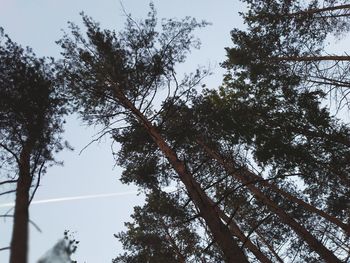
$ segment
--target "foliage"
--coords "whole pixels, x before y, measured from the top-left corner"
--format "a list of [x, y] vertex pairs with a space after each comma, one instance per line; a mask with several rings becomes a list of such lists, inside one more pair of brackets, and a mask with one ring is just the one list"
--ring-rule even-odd
[[235, 70], [234, 75], [242, 79], [248, 79], [253, 83], [257, 82], [274, 83], [284, 81], [298, 85], [300, 90], [321, 90], [325, 93], [329, 93], [336, 103], [334, 108], [338, 110], [347, 105], [349, 82], [347, 73], [350, 59], [348, 55], [329, 54], [329, 44], [336, 34], [339, 38], [349, 32], [349, 14], [347, 5], [343, 5], [347, 1], [293, 1], [285, 0], [271, 1], [247, 0], [248, 10], [242, 14], [244, 21], [247, 25], [247, 30], [233, 29], [231, 35], [234, 46], [227, 49], [228, 60], [223, 63], [224, 67]]
[[[153, 100], [162, 89], [170, 89], [176, 79], [174, 70], [176, 64], [182, 63], [192, 47], [198, 48], [200, 43], [193, 35], [192, 31], [198, 28], [206, 26], [207, 22], [199, 22], [188, 17], [180, 21], [171, 19], [162, 21], [160, 33], [157, 29], [156, 12], [151, 4], [151, 9], [146, 20], [138, 22], [128, 17], [124, 31], [118, 32], [107, 30], [102, 30], [99, 25], [86, 15], [82, 14], [84, 24], [87, 30], [86, 37], [82, 34], [77, 26], [71, 23], [70, 26], [72, 38], [67, 34], [58, 42], [63, 49], [64, 62], [61, 67], [62, 73], [69, 92], [73, 95], [84, 119], [90, 123], [101, 123], [107, 127], [113, 124], [121, 114], [128, 116], [127, 122], [131, 119], [130, 114], [123, 110], [124, 105], [116, 103], [114, 85], [142, 112], [148, 116], [152, 113], [151, 108]], [[201, 77], [201, 72], [198, 72], [198, 76], [188, 77], [176, 87], [178, 93], [183, 92], [184, 88]]]
[[[28, 48], [24, 49], [9, 38], [0, 27], [0, 165], [1, 185], [11, 189], [0, 194], [16, 193], [14, 212], [13, 217], [13, 229], [10, 250], [10, 263], [23, 263], [27, 262], [29, 212], [29, 205], [40, 183], [41, 176], [46, 172], [47, 166], [57, 163], [54, 159], [54, 154], [63, 149], [64, 145], [60, 136], [63, 131], [63, 117], [66, 113], [65, 100], [58, 92], [53, 61], [42, 58], [36, 58], [35, 54]], [[15, 187], [9, 185], [17, 183]]]
[[176, 197], [166, 193], [157, 191], [149, 194], [146, 199], [146, 204], [142, 207], [135, 207], [133, 217], [134, 223], [126, 223], [128, 230], [115, 236], [122, 242], [124, 249], [131, 252], [117, 257], [113, 262], [185, 262], [189, 261], [194, 262], [200, 262], [199, 258], [206, 256], [202, 253], [200, 246], [200, 239], [198, 235], [195, 231], [195, 226], [192, 225], [190, 214], [179, 205]]
[[[31, 163], [32, 161], [32, 175], [38, 172], [38, 170], [43, 163], [54, 160], [52, 153], [61, 150], [63, 146], [59, 135], [63, 132], [62, 126], [63, 122], [61, 116], [67, 113], [64, 107], [65, 99], [56, 91], [55, 72], [52, 61], [47, 61], [42, 58], [36, 58], [35, 55], [29, 48], [25, 49], [12, 41], [1, 29], [0, 34], [0, 69], [0, 129], [1, 157], [6, 159], [6, 164], [14, 164], [15, 158], [19, 159], [21, 150], [26, 142], [30, 141], [33, 145]], [[45, 172], [42, 167], [40, 172]]]
[[[348, 252], [342, 248], [349, 246], [345, 224], [349, 219], [349, 207], [340, 200], [349, 200], [349, 127], [334, 117], [322, 103], [325, 97], [325, 87], [310, 87], [306, 76], [318, 66], [311, 63], [306, 67], [298, 63], [323, 58], [325, 38], [334, 32], [333, 26], [309, 13], [319, 5], [317, 0], [306, 8], [300, 1], [246, 1], [249, 5], [248, 12], [243, 15], [248, 27], [247, 31], [232, 30], [233, 47], [228, 49], [228, 59], [222, 65], [228, 70], [222, 85], [218, 90], [207, 90], [198, 96], [194, 88], [207, 73], [200, 70], [178, 82], [176, 75], [176, 64], [183, 62], [194, 42], [193, 29], [206, 25], [187, 18], [179, 23], [173, 20], [163, 21], [161, 33], [157, 32], [155, 12], [152, 5], [148, 18], [143, 22], [137, 22], [128, 16], [126, 29], [118, 34], [113, 31], [103, 30], [91, 18], [82, 15], [88, 33], [84, 36], [75, 25], [71, 24], [71, 35], [66, 34], [60, 42], [64, 58], [60, 67], [65, 83], [84, 119], [90, 124], [103, 124], [102, 136], [108, 133], [121, 146], [116, 155], [117, 164], [125, 168], [121, 178], [124, 183], [135, 183], [148, 194], [146, 206], [134, 208], [133, 223], [127, 223], [128, 230], [117, 235], [128, 252], [117, 257], [114, 262], [130, 262], [198, 260], [221, 262], [225, 259], [223, 254], [190, 192], [182, 187], [183, 180], [168, 155], [163, 152], [165, 142], [176, 153], [177, 163], [183, 164], [187, 173], [193, 176], [218, 216], [229, 226], [232, 235], [251, 262], [259, 261], [257, 250], [272, 260], [297, 260], [301, 262], [316, 262], [323, 260], [319, 249], [324, 249], [333, 259], [346, 259]], [[162, 186], [177, 186], [177, 196], [161, 193]], [[166, 230], [174, 231], [173, 243], [167, 236]], [[336, 19], [331, 23], [343, 23], [345, 18]], [[303, 234], [296, 232], [296, 226], [303, 229]], [[215, 158], [208, 153], [208, 149], [217, 154]], [[163, 146], [159, 142], [160, 135], [164, 140]], [[318, 247], [310, 246], [317, 241]]]

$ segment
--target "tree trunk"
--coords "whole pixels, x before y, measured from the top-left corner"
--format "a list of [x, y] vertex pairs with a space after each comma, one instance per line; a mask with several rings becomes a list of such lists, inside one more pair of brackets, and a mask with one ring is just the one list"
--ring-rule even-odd
[[23, 148], [20, 155], [19, 174], [16, 191], [16, 196], [14, 214], [13, 228], [12, 237], [10, 248], [10, 263], [27, 263], [28, 252], [29, 222], [29, 193], [31, 185], [30, 164], [30, 155], [31, 149], [27, 143]]
[[229, 162], [223, 159], [219, 153], [205, 145], [203, 142], [198, 141], [203, 147], [208, 155], [222, 165], [225, 169], [228, 172], [241, 182], [248, 185], [245, 186], [255, 195], [255, 197], [262, 202], [282, 220], [286, 224], [298, 234], [302, 240], [303, 240], [317, 253], [328, 263], [341, 263], [341, 261], [319, 241], [313, 236], [301, 225], [296, 221], [282, 209], [277, 205], [255, 186], [250, 183], [249, 178], [246, 178], [244, 175], [237, 173], [235, 167]]
[[298, 204], [304, 208], [306, 210], [310, 212], [318, 215], [324, 218], [330, 222], [341, 228], [345, 231], [346, 234], [350, 236], [350, 226], [344, 223], [335, 217], [334, 217], [323, 211], [311, 205], [287, 192], [277, 187], [277, 186], [266, 181], [262, 181], [261, 184], [270, 188], [277, 193], [289, 200]]
[[[248, 170], [248, 169], [243, 167], [240, 171], [240, 172], [243, 177], [247, 179], [247, 182], [251, 181], [253, 185], [255, 182], [260, 184], [271, 189], [275, 192], [286, 198], [288, 200], [295, 203], [300, 205], [301, 206], [306, 210], [312, 213], [314, 213], [324, 218], [330, 222], [331, 222], [345, 231], [346, 234], [350, 236], [350, 225], [348, 225], [344, 223], [335, 217], [334, 217], [323, 211], [313, 206], [285, 191], [281, 189], [277, 186], [276, 185], [265, 180], [261, 177]], [[238, 167], [238, 165], [234, 163], [233, 165], [234, 167]]]
[[215, 208], [211, 205], [212, 201], [210, 199], [195, 180], [190, 172], [188, 171], [184, 162], [178, 159], [177, 155], [170, 147], [153, 125], [148, 120], [124, 95], [121, 91], [115, 89], [115, 96], [126, 109], [130, 110], [132, 114], [136, 117], [146, 130], [156, 144], [163, 153], [179, 176], [180, 180], [183, 182], [192, 201], [198, 208], [200, 212], [200, 215], [205, 221], [212, 234], [215, 241], [222, 251], [226, 262], [231, 263], [237, 262], [242, 263], [240, 262], [248, 263], [248, 261], [242, 249], [241, 249], [233, 238], [229, 229], [221, 220]]

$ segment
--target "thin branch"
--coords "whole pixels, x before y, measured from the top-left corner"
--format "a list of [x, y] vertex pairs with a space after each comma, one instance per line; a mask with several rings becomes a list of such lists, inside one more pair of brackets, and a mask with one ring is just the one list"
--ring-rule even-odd
[[270, 214], [268, 215], [259, 222], [251, 229], [242, 245], [241, 244], [241, 249], [243, 249], [243, 248], [248, 240], [249, 240], [250, 236], [261, 226], [264, 222], [272, 216], [272, 214]]
[[207, 252], [205, 251], [209, 250], [210, 247], [215, 244], [215, 242], [213, 239], [207, 246], [207, 247], [202, 250], [202, 253]]
[[100, 141], [102, 137], [103, 137], [107, 134], [110, 133], [111, 130], [108, 130], [104, 132], [96, 138], [92, 140], [79, 151], [79, 155], [81, 155], [84, 150], [85, 150], [91, 145], [96, 142]]
[[16, 183], [17, 182], [17, 178], [16, 180], [8, 180], [0, 182], [0, 186], [1, 185], [9, 183]]
[[350, 61], [350, 56], [342, 56], [334, 55], [330, 55], [328, 56], [292, 56], [280, 57], [276, 57], [270, 58], [274, 61], [290, 61], [305, 62], [324, 61]]
[[332, 15], [322, 16], [324, 15], [319, 16], [315, 16], [314, 19], [321, 19], [334, 18], [332, 19], [336, 18], [345, 17], [349, 17], [350, 15], [349, 13], [345, 13], [345, 14]]
[[2, 247], [4, 248], [0, 248], [0, 251], [10, 250], [10, 247]]
[[20, 164], [20, 161], [16, 154], [10, 149], [5, 145], [1, 143], [0, 142], [0, 147], [1, 147], [3, 148], [13, 156], [18, 164]]
[[4, 192], [0, 193], [0, 196], [12, 193], [16, 192], [16, 190], [11, 190]]
[[[42, 233], [42, 231], [38, 225], [30, 219], [29, 218], [29, 223], [33, 225], [33, 226], [38, 232]], [[10, 218], [14, 218], [14, 215], [0, 215], [0, 217], [7, 218], [12, 217]]]
[[39, 169], [37, 182], [34, 190], [30, 198], [29, 203], [29, 205], [32, 201], [38, 188], [40, 184], [42, 170], [43, 170], [45, 164], [45, 160], [41, 165]]
[[278, 262], [283, 263], [285, 262], [282, 259], [275, 250], [272, 244], [271, 244], [265, 239], [263, 235], [260, 231], [256, 229], [255, 231], [259, 239], [266, 245], [269, 250], [277, 260]]

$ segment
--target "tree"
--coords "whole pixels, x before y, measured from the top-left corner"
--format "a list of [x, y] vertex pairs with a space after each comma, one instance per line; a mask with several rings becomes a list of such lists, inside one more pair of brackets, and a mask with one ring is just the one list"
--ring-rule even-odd
[[160, 89], [168, 88], [169, 95], [166, 100], [175, 102], [179, 98], [190, 94], [194, 86], [202, 78], [203, 72], [198, 70], [194, 75], [187, 76], [181, 83], [176, 80], [175, 65], [184, 62], [185, 58], [191, 47], [199, 45], [191, 33], [195, 28], [206, 26], [206, 22], [198, 23], [195, 19], [187, 18], [181, 21], [168, 20], [163, 22], [161, 32], [156, 32], [156, 23], [155, 12], [151, 4], [151, 11], [147, 19], [143, 22], [137, 23], [132, 18], [128, 17], [125, 31], [118, 34], [108, 30], [101, 30], [98, 24], [94, 22], [87, 16], [83, 16], [84, 23], [87, 28], [87, 39], [83, 36], [75, 25], [71, 24], [72, 38], [67, 35], [59, 42], [64, 50], [63, 54], [62, 75], [65, 79], [67, 86], [74, 96], [84, 118], [90, 123], [101, 123], [107, 131], [114, 131], [111, 125], [121, 121], [128, 125], [134, 122], [141, 126], [153, 145], [166, 159], [168, 163], [174, 170], [185, 187], [189, 196], [200, 211], [200, 217], [204, 219], [215, 241], [220, 248], [227, 262], [247, 262], [246, 257], [231, 234], [228, 228], [221, 220], [212, 204], [211, 200], [206, 194], [187, 167], [185, 161], [180, 158], [173, 145], [164, 138], [152, 121], [164, 108], [157, 112], [152, 111], [152, 104]]
[[[319, 54], [324, 51], [324, 38], [335, 29], [327, 25], [330, 21], [336, 23], [336, 17], [318, 19], [313, 16], [333, 8], [315, 9], [317, 1], [313, 1], [314, 7], [303, 12], [300, 2], [280, 1], [247, 1], [250, 7], [244, 17], [249, 29], [245, 32], [237, 29], [232, 31], [233, 48], [228, 48], [228, 60], [223, 64], [228, 70], [222, 87], [219, 92], [210, 92], [205, 106], [219, 113], [213, 114], [209, 112], [205, 119], [221, 118], [222, 122], [213, 123], [214, 130], [210, 130], [209, 137], [214, 134], [222, 137], [215, 138], [214, 142], [220, 141], [219, 147], [226, 157], [222, 158], [220, 153], [213, 151], [212, 147], [207, 147], [207, 152], [228, 170], [237, 169], [237, 161], [223, 146], [227, 140], [229, 144], [236, 144], [238, 140], [245, 145], [259, 166], [270, 174], [266, 179], [285, 182], [287, 177], [291, 175], [304, 185], [301, 198], [295, 199], [295, 193], [291, 194], [287, 191], [268, 186], [285, 198], [297, 203], [309, 212], [316, 213], [336, 225], [325, 224], [334, 233], [339, 233], [335, 226], [341, 227], [344, 232], [339, 237], [345, 244], [349, 233], [349, 211], [347, 207], [349, 196], [348, 188], [349, 184], [348, 155], [349, 127], [332, 116], [326, 108], [320, 106], [325, 97], [324, 87], [309, 87], [306, 79], [312, 75], [311, 67], [318, 69], [314, 62], [307, 67], [300, 67], [299, 61], [341, 60], [339, 57], [325, 57]], [[328, 243], [325, 232], [320, 230], [321, 235], [315, 231], [314, 235], [333, 251], [339, 250]], [[255, 184], [259, 184], [261, 188], [267, 185], [266, 181], [260, 184], [256, 176], [244, 168], [243, 174]], [[308, 200], [325, 211], [315, 210], [299, 199]], [[316, 220], [317, 225], [309, 229], [322, 228], [323, 222]], [[337, 255], [343, 258], [348, 257], [348, 250]], [[347, 5], [332, 10], [348, 9]], [[344, 31], [348, 29], [348, 24], [344, 24]], [[330, 263], [338, 259], [329, 259]]]
[[[283, 254], [291, 259], [297, 258], [306, 262], [322, 260], [311, 251], [317, 251], [326, 262], [340, 262], [337, 257], [347, 260], [349, 253], [347, 249], [349, 228], [348, 189], [349, 127], [336, 119], [320, 103], [324, 98], [324, 91], [317, 89], [313, 90], [306, 86], [300, 69], [296, 72], [288, 62], [308, 60], [319, 61], [328, 59], [323, 56], [313, 57], [293, 57], [280, 55], [307, 51], [306, 44], [315, 43], [314, 47], [322, 47], [325, 35], [312, 35], [312, 31], [298, 31], [300, 27], [292, 24], [293, 30], [289, 27], [290, 19], [274, 31], [270, 30], [272, 26], [260, 24], [246, 32], [233, 31], [234, 48], [228, 50], [228, 60], [224, 64], [228, 70], [223, 86], [219, 92], [208, 90], [204, 97], [195, 97], [191, 103], [192, 107], [186, 106], [186, 101], [180, 101], [175, 105], [171, 103], [164, 105], [169, 110], [157, 121], [158, 128], [182, 155], [188, 167], [195, 172], [197, 180], [203, 185], [207, 193], [216, 186], [216, 190], [211, 191], [215, 197], [220, 196], [216, 204], [222, 204], [218, 212], [224, 221], [228, 222], [234, 217], [240, 219], [239, 228], [248, 229], [249, 236], [253, 234], [258, 245], [260, 240], [264, 240], [265, 246], [277, 260], [281, 258], [272, 245], [265, 241], [270, 240], [288, 248], [288, 252]], [[141, 139], [139, 128], [134, 126], [130, 131], [115, 137], [122, 145], [122, 155], [118, 162], [126, 167], [123, 180], [146, 185], [163, 182], [162, 178], [176, 180], [171, 171], [157, 162], [156, 148], [146, 148], [147, 141]], [[266, 172], [254, 174], [247, 166], [252, 161], [241, 156], [245, 152], [250, 153], [260, 168]], [[256, 199], [255, 207], [248, 195], [234, 193], [237, 188], [248, 188]], [[270, 11], [269, 1], [250, 1], [261, 3], [252, 7], [258, 9], [263, 6]], [[246, 211], [235, 209], [235, 198], [241, 201]], [[201, 150], [195, 142], [202, 145], [211, 160], [200, 155]], [[231, 181], [229, 177], [223, 177], [223, 166], [229, 175], [236, 177], [239, 182]], [[221, 169], [213, 170], [213, 159], [220, 164]], [[228, 219], [222, 208], [233, 211]], [[306, 188], [301, 191], [298, 182], [302, 182]], [[291, 4], [285, 2], [285, 7], [289, 8]], [[146, 166], [141, 163], [150, 159]], [[274, 214], [280, 218], [282, 222], [278, 221]], [[289, 178], [296, 178], [293, 183]], [[338, 240], [334, 242], [334, 234]], [[131, 155], [136, 157], [128, 160]], [[264, 205], [267, 209], [261, 210]]]
[[[166, 137], [168, 141], [175, 143], [174, 148], [183, 155], [181, 155], [186, 162], [187, 167], [196, 177], [201, 184], [206, 193], [214, 200], [211, 204], [222, 219], [229, 227], [232, 236], [238, 239], [240, 244], [245, 243], [247, 248], [254, 254], [249, 257], [256, 257], [262, 262], [270, 262], [270, 260], [250, 241], [232, 218], [226, 214], [226, 209], [231, 208], [234, 210], [237, 205], [244, 202], [247, 197], [244, 190], [237, 193], [231, 189], [237, 186], [230, 176], [224, 175], [225, 171], [214, 163], [209, 161], [191, 136], [196, 134], [197, 125], [188, 108], [180, 105], [172, 105], [171, 110], [166, 111], [166, 119], [161, 118], [156, 120], [157, 126]], [[127, 183], [133, 182], [145, 189], [155, 190], [152, 189], [170, 184], [179, 184], [179, 179], [172, 169], [160, 154], [141, 126], [136, 123], [131, 127], [125, 129], [122, 133], [114, 135], [115, 140], [120, 143], [121, 149], [118, 155], [117, 163], [125, 168], [122, 175], [122, 182]], [[191, 213], [192, 215], [191, 220], [195, 224], [202, 226], [199, 232], [199, 236], [203, 236], [203, 232], [209, 234], [209, 242], [205, 239], [200, 243], [206, 243], [208, 248], [212, 247], [215, 243], [211, 238], [205, 223], [200, 221], [200, 212], [193, 207]], [[179, 188], [176, 197], [180, 207], [187, 207], [192, 203], [190, 198], [183, 189]], [[228, 193], [231, 193], [229, 203], [222, 206], [223, 201], [228, 201], [222, 198]], [[220, 256], [218, 257], [210, 257], [209, 263], [211, 259], [215, 262], [225, 260]], [[124, 240], [132, 239], [133, 235], [128, 236], [124, 236]], [[184, 130], [183, 127], [189, 127]]]
[[[219, 206], [218, 212], [224, 221], [231, 226], [230, 222], [238, 224], [238, 231], [232, 231], [233, 235], [239, 238], [243, 236], [238, 232], [245, 232], [248, 237], [252, 235], [258, 227], [260, 235], [259, 239], [278, 241], [287, 247], [291, 257], [298, 254], [303, 241], [309, 238], [309, 243], [314, 242], [319, 244], [313, 246], [312, 250], [318, 251], [322, 245], [311, 235], [311, 229], [320, 229], [320, 221], [314, 212], [326, 214], [313, 206], [311, 211], [304, 211], [300, 203], [305, 207], [304, 196], [297, 198], [301, 193], [293, 190], [296, 186], [285, 180], [289, 175], [293, 175], [292, 171], [284, 169], [285, 174], [271, 172], [271, 177], [266, 178], [251, 173], [246, 167], [248, 160], [240, 157], [239, 147], [245, 148], [242, 142], [243, 137], [237, 129], [244, 128], [236, 123], [254, 126], [250, 118], [245, 121], [235, 118], [244, 117], [243, 112], [236, 113], [231, 109], [235, 101], [234, 97], [227, 105], [223, 101], [217, 102], [220, 107], [206, 103], [190, 109], [184, 105], [172, 105], [172, 112], [167, 112], [166, 118], [156, 121], [163, 125], [159, 128], [169, 141], [176, 142], [176, 149], [181, 153], [188, 167], [192, 171], [207, 193], [217, 200], [215, 205]], [[167, 165], [157, 160], [158, 156], [157, 150], [139, 125], [134, 126], [114, 137], [121, 145], [118, 163], [126, 168], [121, 179], [125, 182], [135, 182], [139, 185], [149, 187], [153, 185], [164, 184], [168, 181], [177, 181], [176, 176]], [[200, 135], [218, 143], [211, 143], [209, 150], [218, 147], [225, 152], [226, 160], [224, 161], [220, 157], [220, 164], [215, 163], [216, 156], [211, 154], [210, 159], [206, 156], [208, 151], [203, 152], [202, 146], [196, 140]], [[249, 239], [244, 237], [240, 240], [252, 253], [257, 245], [247, 247]], [[311, 253], [303, 255], [306, 260], [317, 260], [317, 256]], [[282, 189], [275, 186], [271, 187], [268, 181], [275, 180]], [[324, 248], [327, 254], [330, 254], [329, 262], [338, 260]], [[332, 222], [327, 224], [329, 228], [339, 232]], [[292, 197], [294, 204], [284, 198], [287, 194]], [[288, 227], [294, 228], [298, 233], [297, 237]], [[271, 188], [277, 190], [277, 195], [271, 192]], [[293, 242], [289, 246], [284, 244], [288, 241]], [[248, 193], [245, 189], [252, 191], [253, 196]], [[327, 213], [327, 219], [334, 218]], [[339, 233], [346, 240], [347, 235]], [[234, 168], [225, 164], [235, 164]], [[260, 165], [268, 169], [268, 165]], [[264, 228], [264, 235], [260, 232]], [[247, 105], [243, 100], [242, 105]], [[299, 176], [295, 172], [293, 176]], [[267, 185], [269, 189], [262, 187]], [[269, 251], [274, 247], [270, 246]], [[275, 212], [278, 217], [274, 216]]]
[[[320, 89], [330, 94], [332, 98], [335, 98], [338, 105], [337, 110], [344, 106], [348, 106], [348, 99], [349, 81], [348, 76], [349, 58], [348, 54], [328, 54], [327, 49], [328, 43], [331, 38], [340, 38], [349, 31], [350, 8], [346, 1], [291, 1], [287, 0], [269, 1], [247, 0], [248, 11], [242, 15], [249, 31], [234, 29], [231, 35], [236, 46], [228, 49], [230, 61], [227, 65], [245, 65], [251, 68], [252, 77], [264, 68], [271, 71], [278, 70], [288, 71], [302, 80], [302, 88], [315, 89]], [[278, 71], [275, 75], [282, 73]]]
[[[148, 260], [158, 254], [159, 262], [171, 251], [178, 251], [168, 259], [182, 261], [185, 257], [179, 246], [185, 236], [176, 236], [168, 240], [164, 234], [169, 225], [160, 222], [176, 208], [190, 216], [184, 227], [199, 225], [190, 229], [197, 232], [199, 251], [213, 251], [208, 260], [231, 262], [270, 262], [296, 259], [305, 262], [340, 262], [348, 257], [349, 210], [344, 205], [340, 207], [334, 204], [349, 197], [349, 128], [331, 115], [320, 103], [324, 96], [324, 92], [303, 87], [303, 80], [288, 63], [281, 63], [281, 55], [287, 49], [289, 55], [309, 41], [319, 46], [323, 36], [310, 36], [310, 32], [293, 31], [291, 43], [279, 37], [279, 33], [289, 31], [282, 27], [269, 31], [271, 26], [249, 27], [247, 32], [233, 31], [234, 48], [228, 50], [228, 60], [223, 64], [228, 70], [220, 90], [207, 90], [199, 96], [194, 88], [207, 73], [200, 70], [179, 82], [174, 67], [184, 60], [193, 42], [192, 30], [204, 25], [188, 19], [181, 21], [164, 21], [161, 32], [156, 32], [155, 12], [153, 8], [147, 20], [138, 22], [128, 17], [125, 31], [118, 34], [113, 31], [103, 30], [88, 17], [82, 16], [88, 33], [86, 38], [75, 25], [71, 25], [72, 36], [67, 35], [59, 42], [64, 49], [61, 70], [66, 87], [76, 99], [76, 106], [89, 124], [103, 124], [101, 135], [110, 134], [121, 147], [116, 154], [117, 163], [123, 167], [122, 182], [135, 183], [150, 195], [146, 207], [135, 209], [134, 222], [128, 225], [128, 231], [118, 235], [129, 253], [119, 256], [116, 261]], [[167, 195], [159, 195], [162, 186], [176, 185], [178, 190], [175, 200]], [[158, 197], [159, 204], [167, 204], [161, 210], [155, 209], [154, 194]], [[175, 225], [179, 218], [168, 216], [167, 220]], [[159, 108], [155, 104], [155, 97], [163, 100]], [[162, 99], [164, 87], [169, 95]], [[192, 247], [192, 255], [196, 254], [198, 248]], [[286, 2], [288, 8], [292, 3]]]
[[[305, 11], [301, 3], [290, 3], [286, 1], [247, 1], [250, 7], [249, 11], [244, 17], [249, 27], [247, 32], [236, 30], [232, 31], [232, 35], [235, 46], [228, 50], [228, 59], [223, 65], [230, 70], [227, 75], [225, 84], [228, 89], [235, 92], [235, 96], [245, 96], [253, 94], [256, 99], [250, 100], [246, 97], [245, 103], [252, 105], [259, 114], [257, 121], [264, 122], [264, 127], [256, 125], [262, 131], [267, 131], [267, 135], [256, 137], [257, 155], [258, 159], [263, 162], [269, 158], [279, 155], [274, 161], [284, 165], [292, 166], [309, 159], [313, 164], [308, 166], [306, 174], [312, 175], [316, 171], [324, 170], [321, 174], [313, 177], [319, 180], [316, 184], [329, 185], [327, 192], [330, 193], [335, 185], [347, 188], [349, 184], [347, 165], [349, 138], [348, 127], [331, 116], [326, 108], [320, 108], [320, 103], [325, 99], [324, 86], [310, 88], [304, 76], [308, 78], [313, 74], [311, 69], [301, 68], [283, 59], [287, 57], [304, 57], [314, 53], [314, 59], [320, 58], [319, 54], [324, 52], [324, 42], [327, 35], [341, 28], [343, 33], [349, 29], [347, 16], [336, 17], [330, 16], [320, 19], [314, 16], [321, 13], [336, 10], [348, 11], [349, 7], [345, 5], [339, 5], [339, 1], [327, 1], [328, 7], [320, 8], [318, 1], [314, 1]], [[303, 146], [291, 148], [287, 145], [298, 137], [305, 137]], [[330, 199], [344, 200], [348, 198], [348, 192], [344, 189], [341, 195]], [[289, 156], [294, 151], [293, 158], [302, 158], [298, 160], [288, 160], [282, 156]], [[281, 147], [275, 147], [276, 151], [269, 147], [276, 144]], [[315, 191], [312, 195], [320, 195], [315, 186]], [[309, 66], [319, 69], [317, 65], [313, 64]], [[257, 20], [257, 16], [266, 19]], [[273, 58], [279, 58], [279, 64]], [[305, 25], [313, 24], [308, 28]]]
[[[163, 120], [164, 133], [171, 137], [167, 140], [177, 141], [179, 149], [184, 155], [188, 163], [201, 164], [203, 170], [207, 164], [210, 172], [196, 169], [197, 178], [204, 179], [206, 173], [211, 181], [207, 182], [205, 189], [215, 188], [215, 183], [219, 189], [214, 193], [223, 204], [225, 209], [241, 223], [246, 224], [252, 219], [252, 226], [247, 225], [250, 234], [255, 232], [254, 225], [260, 228], [267, 224], [266, 231], [272, 232], [281, 230], [289, 234], [283, 235], [279, 234], [282, 242], [290, 239], [305, 240], [312, 246], [312, 242], [318, 242], [319, 233], [312, 233], [312, 229], [319, 229], [321, 222], [327, 222], [329, 228], [340, 234], [341, 239], [346, 243], [349, 227], [347, 223], [348, 214], [345, 202], [341, 213], [335, 214], [332, 210], [335, 206], [330, 201], [328, 209], [322, 206], [327, 198], [337, 193], [340, 198], [347, 193], [346, 182], [338, 174], [345, 166], [338, 166], [339, 162], [332, 165], [332, 157], [329, 161], [321, 155], [331, 156], [343, 152], [333, 159], [343, 160], [346, 166], [348, 148], [344, 145], [339, 144], [339, 138], [348, 138], [349, 131], [343, 126], [337, 127], [337, 123], [332, 123], [326, 113], [325, 109], [313, 108], [315, 115], [295, 115], [296, 112], [307, 112], [305, 106], [293, 102], [290, 106], [282, 101], [281, 105], [270, 103], [260, 103], [258, 96], [250, 90], [244, 91], [249, 85], [244, 86], [236, 93], [237, 83], [233, 82], [219, 95], [216, 91], [209, 92], [205, 98], [197, 98], [191, 110], [183, 105], [174, 108], [174, 115], [168, 120]], [[326, 127], [333, 131], [322, 139], [311, 137], [298, 141], [298, 128], [304, 125], [314, 127], [315, 121], [312, 116], [317, 116], [321, 121], [322, 110]], [[298, 185], [291, 183], [290, 178], [302, 178], [310, 187], [303, 194], [294, 190]], [[254, 158], [265, 172], [252, 172], [256, 166], [249, 167], [252, 158], [244, 158], [245, 152]], [[252, 206], [252, 202], [246, 192], [240, 193], [248, 197], [242, 199], [239, 195], [239, 189], [248, 189], [253, 195], [257, 202], [257, 206]], [[311, 205], [304, 201], [309, 198], [309, 193], [312, 188], [316, 194], [310, 198], [314, 201]], [[221, 170], [214, 171], [212, 160], [216, 160], [220, 164]], [[239, 182], [232, 181], [224, 176], [223, 166], [230, 177], [234, 176]], [[210, 158], [200, 157], [199, 153], [204, 151], [197, 144], [204, 146], [205, 152]], [[283, 227], [282, 223], [300, 233], [296, 236], [287, 228]], [[268, 222], [275, 213], [281, 221], [276, 221]], [[330, 255], [329, 262], [337, 261], [326, 248], [326, 254]], [[314, 97], [308, 97], [308, 103], [314, 102], [318, 105]], [[195, 131], [184, 130], [180, 127], [192, 127]], [[321, 146], [329, 144], [328, 140], [332, 141], [332, 148]], [[320, 243], [311, 250], [318, 251], [321, 247]], [[271, 98], [278, 99], [277, 95], [271, 92]], [[246, 211], [238, 211], [236, 198], [241, 204], [238, 209]], [[317, 216], [323, 216], [325, 220], [320, 222]], [[318, 184], [329, 187], [319, 189]], [[261, 212], [261, 206], [269, 209]], [[321, 211], [317, 206], [329, 211]], [[295, 135], [291, 127], [297, 130]], [[341, 227], [344, 232], [340, 231], [337, 227]], [[308, 242], [306, 235], [311, 238]], [[345, 178], [347, 172], [343, 170]], [[298, 227], [293, 220], [297, 220]], [[331, 181], [336, 179], [337, 183]], [[337, 140], [338, 144], [333, 145]], [[319, 150], [323, 149], [324, 153]]]
[[0, 34], [0, 126], [1, 176], [5, 179], [4, 183], [8, 182], [17, 184], [14, 189], [5, 193], [16, 192], [16, 197], [13, 218], [13, 230], [10, 248], [10, 263], [27, 263], [28, 241], [29, 205], [39, 185], [41, 176], [45, 173], [47, 166], [54, 163], [53, 153], [62, 149], [60, 134], [62, 130], [62, 117], [66, 112], [63, 106], [64, 100], [58, 95], [55, 82], [53, 64], [41, 58], [36, 58], [34, 54], [29, 48], [25, 49], [12, 41], [1, 29]]

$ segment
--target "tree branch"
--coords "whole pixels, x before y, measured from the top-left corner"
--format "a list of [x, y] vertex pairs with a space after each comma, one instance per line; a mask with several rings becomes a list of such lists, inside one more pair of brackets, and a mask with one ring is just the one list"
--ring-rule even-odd
[[1, 147], [3, 148], [13, 156], [18, 164], [20, 164], [20, 161], [16, 154], [10, 149], [5, 145], [1, 143], [0, 142], [0, 147]]
[[272, 60], [275, 61], [288, 61], [305, 62], [324, 61], [350, 61], [350, 56], [344, 55], [346, 56], [334, 55], [331, 55], [327, 56], [303, 56], [277, 57], [273, 57]]
[[293, 13], [287, 14], [285, 15], [288, 16], [307, 15], [311, 15], [320, 13], [328, 11], [345, 10], [343, 9], [348, 10], [350, 11], [350, 4], [343, 4], [345, 5], [331, 6], [333, 7], [318, 8], [305, 10]]

